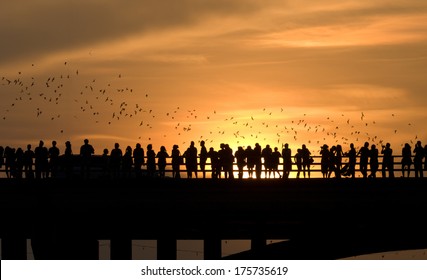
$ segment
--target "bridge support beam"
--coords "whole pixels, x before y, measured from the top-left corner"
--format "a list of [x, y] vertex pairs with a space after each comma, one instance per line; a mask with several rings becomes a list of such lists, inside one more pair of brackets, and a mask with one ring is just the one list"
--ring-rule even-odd
[[221, 259], [222, 255], [222, 240], [218, 238], [209, 238], [204, 240], [204, 259], [207, 260], [216, 260]]
[[170, 238], [161, 238], [157, 240], [157, 259], [160, 260], [176, 260], [177, 258], [177, 243], [176, 239]]

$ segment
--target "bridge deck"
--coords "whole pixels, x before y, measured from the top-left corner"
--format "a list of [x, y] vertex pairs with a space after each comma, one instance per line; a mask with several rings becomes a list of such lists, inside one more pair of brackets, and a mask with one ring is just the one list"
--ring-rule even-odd
[[155, 178], [140, 180], [69, 180], [53, 179], [34, 181], [0, 180], [1, 238], [15, 234], [27, 238], [54, 233], [62, 238], [92, 237], [96, 239], [203, 239], [297, 239], [303, 236], [331, 237], [337, 235], [345, 235], [356, 238], [359, 233], [368, 232], [373, 236], [389, 235], [426, 241], [425, 217], [427, 210], [427, 180], [411, 178], [381, 179], [318, 179], [260, 180], [164, 179]]

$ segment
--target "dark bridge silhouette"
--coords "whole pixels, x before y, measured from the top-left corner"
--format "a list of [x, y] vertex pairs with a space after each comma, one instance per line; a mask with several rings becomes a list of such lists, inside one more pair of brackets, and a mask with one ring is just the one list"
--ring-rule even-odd
[[[30, 239], [35, 259], [97, 259], [99, 255], [98, 240], [111, 240], [111, 259], [132, 259], [132, 240], [157, 240], [157, 259], [176, 259], [177, 240], [204, 240], [204, 259], [221, 259], [221, 239], [251, 239], [251, 251], [225, 257], [230, 259], [334, 259], [375, 252], [427, 248], [427, 230], [425, 217], [427, 212], [427, 180], [422, 178], [332, 179], [304, 179], [236, 180], [145, 178], [139, 180], [133, 179], [48, 179], [42, 180], [0, 180], [0, 233], [3, 259], [23, 259], [27, 257], [26, 239]], [[285, 239], [289, 241], [266, 246], [266, 239]]]

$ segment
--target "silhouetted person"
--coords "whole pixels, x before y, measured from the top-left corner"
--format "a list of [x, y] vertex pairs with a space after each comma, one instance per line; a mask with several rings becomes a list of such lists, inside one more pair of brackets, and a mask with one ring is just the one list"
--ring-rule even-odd
[[311, 157], [311, 153], [306, 147], [303, 143], [301, 151], [302, 159], [302, 165], [304, 178], [306, 178], [306, 172], [307, 170], [308, 175], [307, 177], [310, 178], [310, 165], [312, 164]]
[[146, 164], [145, 163], [145, 153], [140, 143], [137, 143], [135, 149], [133, 150], [134, 168], [136, 177], [139, 178], [142, 176], [142, 165]]
[[122, 160], [122, 174], [124, 178], [130, 178], [131, 176], [133, 163], [132, 152], [132, 148], [129, 146], [127, 146], [124, 154]]
[[342, 146], [338, 144], [336, 147], [335, 154], [336, 169], [336, 173], [337, 177], [341, 177], [342, 162], [342, 158], [344, 155], [342, 148]]
[[17, 148], [15, 155], [15, 177], [18, 179], [22, 179], [23, 170], [24, 164], [24, 152], [21, 147]]
[[196, 179], [197, 177], [197, 149], [195, 146], [194, 141], [191, 141], [190, 147], [188, 147], [186, 151], [184, 153], [185, 163], [187, 171], [187, 176], [188, 178], [192, 178], [193, 171]]
[[350, 176], [351, 178], [355, 178], [355, 172], [357, 160], [357, 153], [353, 143], [350, 144], [350, 150], [344, 155], [347, 156], [349, 158], [347, 170], [345, 171], [343, 175], [346, 176]]
[[237, 151], [236, 151], [234, 156], [235, 156], [237, 162], [238, 172], [238, 178], [241, 179], [243, 178], [243, 171], [246, 164], [245, 149], [244, 151], [243, 147], [239, 146]]
[[35, 153], [30, 149], [32, 148], [31, 144], [29, 144], [27, 145], [27, 149], [24, 153], [24, 168], [25, 178], [32, 179], [34, 178], [33, 167], [33, 160], [35, 157]]
[[427, 171], [427, 145], [425, 145], [424, 148], [425, 155], [424, 166], [424, 170]]
[[287, 142], [284, 146], [283, 150], [282, 148], [283, 167], [283, 178], [287, 179], [288, 178], [289, 178], [290, 173], [292, 170], [292, 155], [291, 150], [288, 143]]
[[357, 155], [360, 155], [360, 170], [363, 176], [363, 178], [367, 178], [368, 174], [367, 175], [369, 156], [369, 143], [367, 142], [365, 142], [364, 146], [360, 149]]
[[255, 153], [251, 146], [248, 146], [245, 150], [245, 155], [247, 162], [248, 176], [251, 180], [253, 177], [253, 173], [256, 161], [256, 158]]
[[219, 158], [218, 152], [214, 150], [215, 149], [211, 147], [208, 152], [208, 156], [211, 162], [211, 178], [214, 179], [218, 178], [219, 175], [221, 171], [221, 164]]
[[225, 145], [226, 144], [222, 143], [220, 144], [220, 148], [217, 153], [218, 157], [219, 165], [219, 171], [217, 174], [218, 178], [221, 178], [221, 173], [222, 171], [226, 172], [226, 157], [225, 153], [226, 153], [225, 149]]
[[12, 148], [8, 146], [6, 146], [4, 151], [5, 163], [5, 167], [6, 177], [8, 178], [12, 178], [14, 174], [15, 156], [15, 149]]
[[228, 144], [225, 144], [224, 151], [225, 151], [224, 154], [225, 158], [224, 159], [224, 164], [225, 178], [233, 179], [234, 177], [233, 167], [234, 159], [233, 151], [232, 150]]
[[259, 179], [261, 178], [262, 166], [262, 154], [261, 156], [262, 151], [261, 146], [258, 144], [260, 143], [256, 143], [253, 152], [254, 150], [255, 168], [255, 174], [257, 179]]
[[203, 178], [206, 178], [205, 170], [206, 162], [208, 157], [207, 152], [208, 154], [207, 149], [205, 146], [205, 141], [201, 141], [200, 144], [201, 149], [200, 147], [199, 161], [200, 169], [202, 172]]
[[119, 178], [120, 176], [121, 165], [122, 161], [123, 153], [120, 147], [119, 143], [115, 143], [114, 147], [115, 148], [111, 150], [110, 157], [110, 170], [112, 178]]
[[302, 151], [301, 149], [297, 149], [297, 153], [294, 155], [294, 159], [295, 163], [297, 166], [297, 173], [296, 178], [300, 178], [300, 173], [302, 169]]
[[271, 170], [273, 173], [273, 178], [275, 178], [276, 172], [279, 176], [279, 178], [282, 178], [281, 174], [279, 172], [278, 168], [280, 163], [280, 159], [281, 155], [276, 146], [274, 149], [274, 151], [271, 155]]
[[413, 152], [414, 152], [414, 159], [415, 177], [418, 178], [423, 178], [423, 159], [425, 156], [425, 152], [423, 147], [422, 146], [421, 141], [417, 141], [416, 145]]
[[401, 159], [402, 167], [402, 177], [405, 177], [405, 173], [404, 175], [405, 170], [407, 170], [407, 177], [411, 176], [410, 175], [410, 169], [412, 162], [412, 157], [411, 148], [409, 144], [407, 143], [406, 142], [404, 146], [402, 149], [402, 161]]
[[384, 144], [382, 147], [381, 154], [383, 154], [382, 167], [382, 177], [385, 178], [386, 176], [386, 170], [388, 170], [389, 176], [389, 178], [394, 178], [394, 166], [393, 151], [392, 151], [390, 143], [387, 143], [384, 147]]
[[370, 158], [369, 165], [370, 163], [371, 174], [368, 176], [371, 178], [376, 178], [376, 172], [378, 171], [379, 167], [378, 155], [379, 153], [377, 147], [376, 149], [376, 145], [373, 144], [371, 147], [370, 152]]
[[266, 145], [266, 147], [261, 151], [261, 155], [264, 160], [264, 164], [265, 178], [270, 178], [271, 174], [271, 164], [272, 166], [271, 158], [272, 150], [270, 146], [271, 145]]
[[39, 146], [35, 148], [35, 170], [36, 178], [38, 179], [47, 177], [48, 167], [48, 149], [44, 146], [44, 142], [40, 140], [39, 145]]
[[93, 146], [89, 144], [89, 140], [88, 139], [84, 139], [84, 143], [81, 147], [80, 150], [81, 170], [81, 174], [82, 178], [90, 178], [91, 160], [92, 155], [94, 154], [94, 150]]
[[328, 173], [327, 177], [330, 178], [333, 172], [335, 175], [335, 177], [339, 177], [337, 170], [337, 161], [336, 150], [336, 146], [332, 146], [329, 152], [329, 156], [328, 163], [329, 161]]
[[51, 173], [51, 177], [54, 178], [58, 177], [57, 176], [59, 164], [59, 156], [60, 152], [57, 146], [56, 147], [57, 143], [56, 141], [52, 141], [52, 147], [50, 147], [48, 151], [49, 153], [49, 168]]
[[4, 149], [1, 145], [0, 147], [0, 169], [3, 167], [4, 163]]
[[167, 163], [167, 159], [169, 156], [169, 155], [166, 150], [165, 146], [161, 146], [160, 151], [157, 153], [156, 157], [158, 158], [157, 166], [158, 165], [159, 170], [159, 174], [161, 178], [164, 178], [165, 176], [165, 171]]
[[109, 150], [106, 148], [105, 148], [101, 157], [102, 159], [102, 177], [107, 178], [111, 177], [110, 176], [110, 161]]
[[147, 175], [150, 177], [154, 177], [156, 172], [156, 164], [155, 157], [156, 155], [152, 147], [152, 144], [148, 144], [147, 147]]
[[326, 144], [324, 144], [321, 148], [320, 154], [321, 156], [321, 171], [323, 179], [328, 177], [328, 172], [330, 165], [330, 155], [329, 146]]
[[177, 179], [181, 178], [180, 173], [180, 165], [183, 163], [182, 160], [183, 159], [180, 152], [179, 147], [179, 146], [175, 144], [173, 147], [171, 154], [172, 160], [172, 177], [176, 179]]
[[63, 159], [63, 164], [66, 178], [71, 178], [73, 177], [74, 163], [72, 148], [71, 142], [70, 141], [66, 141], [65, 144], [66, 147], [64, 152]]

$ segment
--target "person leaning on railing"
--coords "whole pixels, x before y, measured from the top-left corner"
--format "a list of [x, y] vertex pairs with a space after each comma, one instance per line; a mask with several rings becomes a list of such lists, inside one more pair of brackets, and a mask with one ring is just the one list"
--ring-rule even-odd
[[421, 179], [423, 176], [423, 170], [422, 161], [425, 155], [425, 153], [424, 149], [421, 144], [421, 141], [417, 141], [414, 151], [414, 160], [415, 176], [416, 178], [420, 177]]
[[382, 177], [385, 178], [386, 176], [386, 170], [388, 170], [389, 176], [389, 178], [394, 178], [394, 165], [393, 154], [392, 156], [393, 150], [391, 149], [391, 145], [392, 144], [388, 143], [384, 146], [384, 144], [382, 147], [381, 154], [383, 154], [382, 167]]

